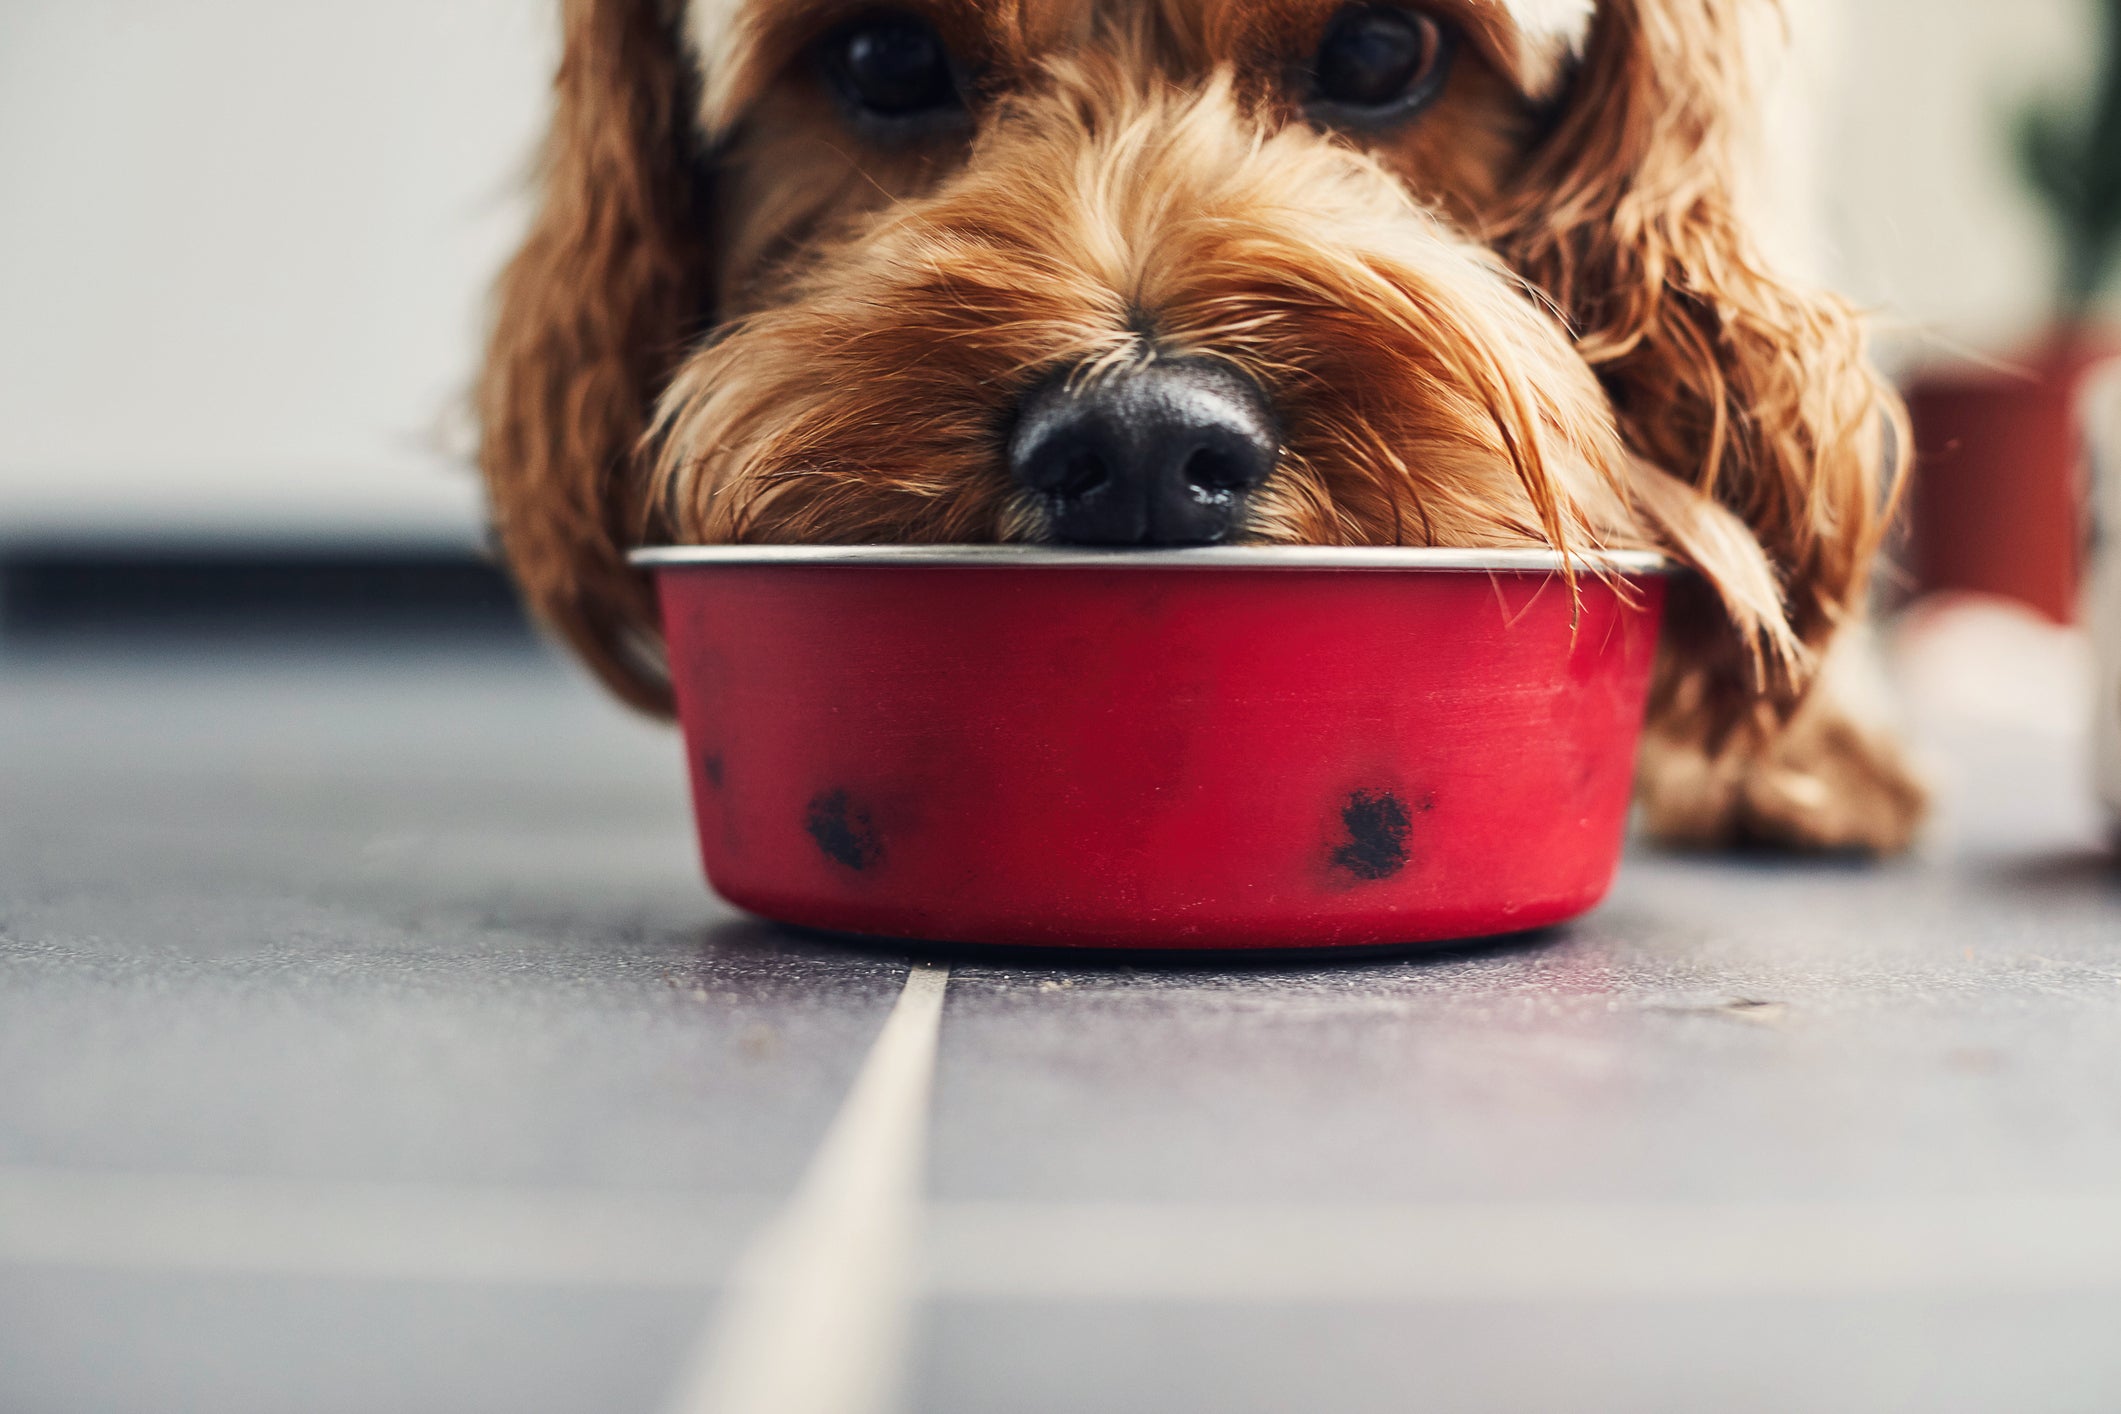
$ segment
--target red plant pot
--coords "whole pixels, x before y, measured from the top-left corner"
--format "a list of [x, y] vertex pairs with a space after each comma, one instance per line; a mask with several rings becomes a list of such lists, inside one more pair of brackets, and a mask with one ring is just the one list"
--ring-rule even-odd
[[2082, 462], [2073, 409], [2086, 372], [2116, 351], [2111, 335], [2087, 330], [2061, 332], [2025, 359], [2022, 372], [1958, 371], [1927, 374], [1911, 383], [1906, 394], [1916, 436], [1916, 467], [1910, 502], [1910, 551], [1914, 576], [1920, 591], [1955, 590], [2000, 595], [2031, 606], [2057, 623], [2076, 621], [2083, 569], [2084, 505]]
[[634, 560], [656, 571], [707, 876], [732, 904], [774, 920], [828, 930], [955, 943], [1162, 950], [1367, 947], [1470, 938], [1550, 925], [1590, 910], [1607, 892], [1620, 854], [1665, 589], [1656, 556], [1616, 556], [1571, 591], [1547, 552], [1228, 550], [1098, 553], [1007, 547], [733, 548], [644, 550]]

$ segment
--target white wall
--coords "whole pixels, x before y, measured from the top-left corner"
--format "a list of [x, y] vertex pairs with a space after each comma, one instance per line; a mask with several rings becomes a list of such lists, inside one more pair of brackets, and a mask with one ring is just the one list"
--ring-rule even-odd
[[[473, 364], [485, 287], [522, 216], [514, 191], [532, 146], [552, 58], [554, 0], [0, 0], [0, 535], [38, 528], [395, 532], [466, 538], [479, 524], [475, 488], [443, 432]], [[1793, 0], [1814, 47], [1796, 126], [1814, 132], [1825, 211], [1822, 264], [1864, 299], [1893, 310], [1935, 350], [1947, 340], [2000, 348], [2039, 320], [2048, 282], [2044, 231], [2011, 173], [2003, 118], [2023, 95], [2083, 69], [2090, 0]]]
[[521, 219], [514, 193], [533, 143], [553, 51], [550, 3], [523, 0], [0, 0], [0, 533], [78, 527], [392, 531], [468, 538], [478, 524], [472, 480], [444, 450], [442, 432], [473, 362], [485, 285]]
[[2020, 184], [2011, 148], [2016, 112], [2033, 95], [2069, 91], [2089, 73], [2094, 0], [1819, 0], [1838, 11], [1838, 83], [1821, 136], [1825, 214], [1838, 280], [1853, 294], [1894, 317], [1904, 328], [1895, 351], [1902, 362], [1936, 359], [1959, 347], [2008, 354], [2047, 318], [2054, 268], [2049, 234], [2040, 211]]

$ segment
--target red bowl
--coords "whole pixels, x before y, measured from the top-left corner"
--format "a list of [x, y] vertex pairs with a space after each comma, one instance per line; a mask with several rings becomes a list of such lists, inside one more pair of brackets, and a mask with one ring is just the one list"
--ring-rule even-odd
[[786, 924], [941, 942], [1096, 949], [1290, 949], [1369, 947], [1472, 938], [1553, 924], [1590, 910], [1607, 892], [1619, 858], [1664, 595], [1663, 561], [1648, 555], [1607, 556], [1573, 600], [1553, 553], [1248, 548], [1104, 553], [1019, 547], [716, 547], [639, 551], [634, 562], [656, 571], [708, 879], [735, 906]]

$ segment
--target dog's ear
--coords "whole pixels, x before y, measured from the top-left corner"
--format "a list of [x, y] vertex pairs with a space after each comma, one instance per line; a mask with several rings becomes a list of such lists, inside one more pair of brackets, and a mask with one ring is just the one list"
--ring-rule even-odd
[[[1839, 298], [1793, 284], [1770, 267], [1743, 212], [1760, 97], [1755, 79], [1762, 41], [1782, 39], [1776, 0], [1601, 0], [1586, 51], [1509, 201], [1498, 246], [1525, 276], [1554, 300], [1608, 390], [1632, 453], [1701, 489], [1734, 512], [1757, 539], [1780, 578], [1791, 626], [1805, 644], [1817, 648], [1859, 605], [1891, 512], [1894, 448], [1908, 446], [1901, 405], [1867, 362], [1861, 318]], [[1801, 671], [1774, 685], [1785, 707], [1802, 689]], [[1733, 696], [1751, 695], [1750, 683], [1727, 683]], [[1724, 654], [1733, 667], [1750, 654]]]
[[623, 560], [626, 547], [657, 535], [658, 518], [645, 501], [635, 459], [665, 377], [710, 321], [706, 166], [696, 134], [697, 81], [682, 40], [681, 0], [564, 0], [564, 44], [553, 123], [542, 155], [540, 205], [526, 242], [500, 280], [496, 319], [478, 392], [482, 465], [502, 546], [533, 612], [564, 635], [617, 694], [647, 711], [668, 712], [669, 692], [653, 591]]

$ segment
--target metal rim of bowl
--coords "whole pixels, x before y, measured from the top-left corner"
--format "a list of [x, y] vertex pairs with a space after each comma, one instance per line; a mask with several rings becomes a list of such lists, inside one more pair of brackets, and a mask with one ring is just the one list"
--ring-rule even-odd
[[1564, 554], [1550, 549], [1472, 549], [1421, 547], [1232, 546], [1150, 550], [1126, 548], [1105, 549], [1016, 544], [942, 545], [742, 545], [648, 547], [629, 552], [629, 563], [643, 569], [782, 566], [866, 567], [880, 565], [919, 566], [1004, 566], [1040, 568], [1426, 570], [1430, 571], [1562, 573], [1571, 568], [1590, 574], [1663, 575], [1675, 569], [1669, 558], [1651, 551], [1589, 551]]

